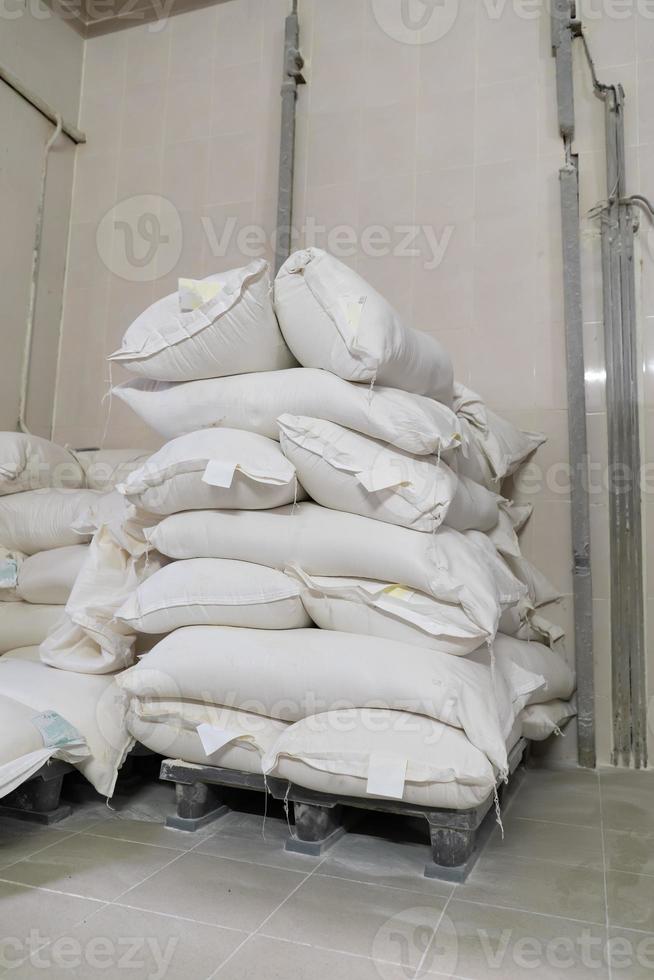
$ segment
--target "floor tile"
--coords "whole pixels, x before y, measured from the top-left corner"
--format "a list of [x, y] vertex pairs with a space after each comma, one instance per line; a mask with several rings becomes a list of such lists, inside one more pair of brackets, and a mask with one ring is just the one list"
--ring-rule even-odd
[[257, 815], [232, 812], [216, 823], [217, 831], [200, 843], [196, 848], [197, 852], [274, 867], [308, 873], [320, 863], [319, 858], [284, 851], [284, 845], [289, 836], [289, 827], [285, 820], [268, 818], [265, 822]]
[[586, 868], [578, 868], [521, 858], [506, 857], [495, 850], [482, 855], [466, 883], [457, 889], [457, 898], [548, 915], [556, 915], [601, 924], [605, 922], [604, 872]]
[[650, 980], [654, 973], [654, 935], [641, 933], [625, 929], [610, 928], [609, 932], [610, 940], [610, 951], [613, 980]]
[[357, 980], [412, 980], [415, 971], [407, 972], [403, 966], [385, 963], [376, 963], [370, 959], [269, 938], [255, 934], [243, 946], [218, 972], [216, 980], [243, 980], [249, 978], [260, 980]]
[[304, 876], [300, 873], [254, 865], [191, 852], [183, 855], [175, 863], [129, 893], [123, 901], [132, 906], [165, 913], [175, 914], [199, 921], [253, 932], [274, 909], [278, 907], [303, 880]]
[[601, 811], [598, 779], [596, 774], [576, 771], [556, 771], [535, 770], [527, 772], [523, 783], [511, 804], [509, 812], [511, 816], [558, 823], [595, 827], [599, 827], [601, 823]]
[[98, 910], [98, 903], [70, 896], [50, 893], [14, 884], [0, 882], [0, 953], [4, 967], [24, 960], [31, 951], [31, 944], [38, 946], [69, 931], [86, 916]]
[[512, 857], [546, 861], [573, 867], [603, 869], [603, 853], [601, 828], [566, 826], [534, 820], [526, 820], [509, 816], [504, 822], [504, 839], [499, 827], [495, 829], [484, 854], [497, 853], [501, 858]]
[[617, 771], [602, 771], [600, 775], [604, 826], [610, 830], [621, 830], [634, 833], [654, 835], [654, 774], [649, 772]]
[[40, 827], [19, 821], [1, 820], [0, 825], [0, 877], [2, 877], [1, 870], [12, 864], [65, 839], [71, 834], [57, 829]]
[[526, 980], [531, 977], [540, 980], [559, 980], [566, 977], [576, 980], [608, 978], [605, 931], [601, 926], [591, 927], [552, 917], [471, 905], [454, 899], [449, 905], [424, 963], [426, 971], [456, 975], [476, 980]]
[[261, 930], [264, 935], [275, 938], [288, 939], [342, 952], [349, 952], [376, 959], [417, 966], [446, 903], [443, 898], [374, 885], [312, 875], [302, 886], [271, 918]]
[[402, 843], [371, 836], [348, 834], [329, 852], [317, 874], [326, 875], [423, 892], [427, 895], [437, 895], [449, 897], [453, 887], [448, 883], [424, 877], [424, 870], [431, 857], [429, 845], [425, 844]]
[[645, 876], [612, 870], [607, 872], [607, 889], [609, 924], [613, 926], [654, 932], [654, 877]]
[[3, 871], [0, 875], [12, 881], [102, 900], [110, 901], [161, 868], [175, 858], [179, 852], [169, 849], [82, 835], [75, 835], [26, 860], [22, 860]]
[[607, 867], [616, 870], [629, 871], [633, 873], [654, 875], [654, 838], [631, 833], [608, 830], [604, 833]]
[[94, 824], [88, 831], [88, 835], [160, 846], [181, 851], [187, 851], [199, 844], [208, 834], [204, 828], [196, 833], [190, 833], [165, 827], [162, 823], [118, 818], [114, 818]]
[[50, 980], [89, 980], [127, 976], [135, 980], [151, 980], [155, 977], [167, 980], [206, 980], [244, 940], [247, 934], [115, 906], [105, 906], [85, 922], [67, 932], [65, 945], [55, 943], [43, 949], [30, 960], [9, 974], [16, 980], [45, 976]]

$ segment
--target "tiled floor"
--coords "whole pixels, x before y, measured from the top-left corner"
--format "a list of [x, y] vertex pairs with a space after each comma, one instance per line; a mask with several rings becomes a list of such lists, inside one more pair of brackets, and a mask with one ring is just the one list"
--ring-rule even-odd
[[428, 846], [352, 833], [321, 860], [286, 853], [282, 846], [288, 831], [283, 819], [262, 818], [236, 811], [197, 837], [164, 829], [153, 817], [172, 806], [169, 786], [154, 786], [112, 812], [99, 803], [86, 804], [56, 829], [38, 830], [9, 821], [0, 822], [0, 977], [161, 980], [205, 980], [408, 980], [412, 977], [513, 978], [654, 978], [654, 773], [558, 773], [530, 771], [504, 815], [505, 840], [497, 830], [467, 884], [455, 887], [423, 878]]

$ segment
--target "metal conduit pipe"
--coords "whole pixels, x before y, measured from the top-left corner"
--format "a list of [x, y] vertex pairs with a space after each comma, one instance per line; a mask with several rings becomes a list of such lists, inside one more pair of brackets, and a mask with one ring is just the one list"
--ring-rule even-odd
[[17, 427], [20, 432], [29, 433], [26, 418], [27, 402], [33, 337], [35, 321], [37, 293], [41, 253], [48, 167], [48, 162], [50, 151], [55, 143], [61, 135], [63, 126], [61, 117], [57, 114], [57, 123], [55, 129], [45, 144], [41, 177], [40, 192], [37, 210], [35, 233], [32, 257], [32, 264], [30, 288], [25, 337], [21, 370], [19, 408]]
[[38, 95], [21, 82], [19, 78], [0, 64], [0, 80], [8, 86], [43, 116], [55, 125], [55, 129], [45, 145], [32, 258], [32, 268], [24, 347], [21, 369], [19, 404], [17, 427], [19, 431], [27, 432], [26, 409], [36, 308], [36, 304], [41, 253], [49, 152], [62, 133], [69, 138], [74, 144], [78, 145], [86, 142], [86, 135], [75, 126], [65, 121], [60, 113], [54, 109]]
[[296, 107], [298, 86], [306, 82], [301, 72], [305, 63], [299, 50], [299, 20], [297, 0], [293, 0], [293, 10], [286, 19], [285, 30], [284, 61], [284, 75], [281, 93], [282, 97], [282, 111], [278, 198], [275, 258], [275, 275], [291, 253], [292, 245], [293, 196], [294, 178], [296, 115]]
[[552, 47], [556, 62], [559, 129], [564, 142], [566, 163], [559, 171], [563, 253], [569, 448], [571, 483], [571, 525], [572, 529], [575, 650], [578, 682], [577, 702], [578, 760], [582, 767], [594, 768], [596, 764], [593, 644], [593, 596], [590, 557], [590, 507], [588, 489], [589, 460], [587, 436], [579, 216], [579, 179], [578, 162], [572, 151], [575, 123], [572, 46], [575, 33], [574, 4], [567, 0], [554, 0], [552, 7]]

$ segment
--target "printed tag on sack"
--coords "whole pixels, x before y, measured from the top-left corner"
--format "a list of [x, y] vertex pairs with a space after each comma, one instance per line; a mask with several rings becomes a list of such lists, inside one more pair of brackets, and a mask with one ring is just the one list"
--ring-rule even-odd
[[11, 589], [16, 587], [18, 579], [18, 564], [16, 559], [11, 558], [0, 561], [0, 589]]
[[48, 711], [35, 716], [32, 721], [39, 732], [46, 748], [61, 748], [75, 744], [85, 745], [84, 739], [76, 729], [56, 712]]
[[395, 755], [380, 753], [373, 753], [370, 757], [368, 769], [368, 778], [366, 792], [371, 795], [395, 799], [403, 799], [407, 765], [407, 759]]
[[244, 733], [237, 733], [220, 729], [203, 722], [197, 728], [197, 732], [202, 744], [203, 749], [207, 756], [212, 756], [229, 744], [240, 739], [246, 739], [249, 737]]

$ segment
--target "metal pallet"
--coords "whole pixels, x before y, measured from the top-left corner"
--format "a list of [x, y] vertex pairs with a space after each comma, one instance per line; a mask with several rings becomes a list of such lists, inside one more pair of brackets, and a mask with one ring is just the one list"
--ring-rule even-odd
[[[219, 819], [230, 811], [222, 801], [217, 787], [269, 792], [275, 799], [293, 804], [295, 822], [294, 835], [286, 841], [285, 850], [319, 857], [348, 831], [348, 810], [370, 810], [423, 818], [427, 821], [431, 844], [431, 860], [426, 865], [425, 876], [460, 883], [466, 880], [491, 832], [495, 821], [495, 800], [493, 792], [478, 806], [468, 810], [432, 809], [392, 800], [345, 797], [317, 792], [277, 778], [206, 766], [168, 759], [162, 762], [160, 778], [176, 784], [177, 814], [166, 819], [166, 825], [175, 829], [193, 832]], [[516, 783], [515, 774], [521, 762], [526, 759], [529, 743], [522, 738], [509, 754], [512, 789]], [[505, 799], [507, 787], [503, 784], [496, 787], [500, 800]]]

